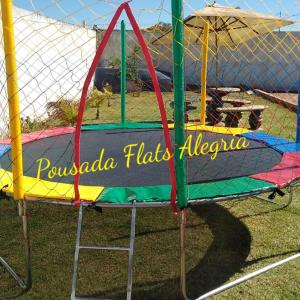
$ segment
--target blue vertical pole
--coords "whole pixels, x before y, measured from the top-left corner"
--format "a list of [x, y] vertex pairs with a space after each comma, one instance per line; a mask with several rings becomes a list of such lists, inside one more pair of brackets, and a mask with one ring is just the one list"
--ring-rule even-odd
[[298, 86], [298, 99], [297, 116], [297, 121], [296, 138], [296, 143], [300, 143], [300, 73], [299, 71]]

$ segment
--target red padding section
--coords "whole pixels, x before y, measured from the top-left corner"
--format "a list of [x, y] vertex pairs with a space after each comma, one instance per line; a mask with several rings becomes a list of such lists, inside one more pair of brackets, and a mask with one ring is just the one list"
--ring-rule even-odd
[[294, 181], [300, 178], [300, 152], [292, 152], [290, 153], [284, 153], [281, 162], [275, 166], [269, 171], [251, 176], [249, 177], [256, 179], [266, 181], [274, 184], [278, 186], [278, 188], [282, 188]]
[[[61, 128], [57, 128], [49, 129], [41, 131], [38, 131], [22, 135], [22, 144], [23, 144], [35, 141], [41, 139], [49, 137], [57, 136], [67, 134], [72, 133], [76, 130], [72, 127], [65, 127]], [[5, 139], [0, 139], [0, 143], [3, 144], [11, 144], [11, 139], [9, 138], [3, 138]]]

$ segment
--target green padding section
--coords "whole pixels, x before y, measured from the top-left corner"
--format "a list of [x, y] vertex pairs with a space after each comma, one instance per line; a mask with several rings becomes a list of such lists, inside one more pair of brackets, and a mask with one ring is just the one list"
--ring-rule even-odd
[[224, 197], [234, 195], [239, 195], [252, 192], [259, 191], [273, 187], [276, 188], [274, 184], [246, 177], [238, 178], [227, 180], [202, 184], [196, 184], [188, 186], [188, 196], [190, 200], [194, 200], [204, 198], [209, 198]]
[[82, 125], [81, 130], [85, 131], [90, 130], [101, 130], [120, 129], [153, 129], [162, 128], [162, 124], [158, 123], [129, 122], [125, 122], [127, 123], [116, 123], [96, 124], [92, 124]]
[[[275, 188], [277, 187], [270, 183], [246, 177], [242, 177], [234, 179], [200, 184], [193, 184], [188, 186], [188, 199], [191, 200], [221, 197], [243, 194], [258, 191], [263, 191], [264, 189]], [[171, 187], [167, 185], [162, 185], [160, 186], [134, 187], [121, 187], [105, 188], [98, 200], [99, 201], [114, 203], [123, 203], [135, 201], [140, 202], [161, 202], [170, 200], [170, 195]]]
[[123, 203], [135, 201], [140, 202], [152, 202], [169, 201], [170, 197], [171, 186], [165, 185], [161, 185], [159, 186], [135, 187], [131, 187], [127, 188], [125, 187], [121, 187], [105, 188], [99, 197], [98, 201], [103, 201], [113, 203]]

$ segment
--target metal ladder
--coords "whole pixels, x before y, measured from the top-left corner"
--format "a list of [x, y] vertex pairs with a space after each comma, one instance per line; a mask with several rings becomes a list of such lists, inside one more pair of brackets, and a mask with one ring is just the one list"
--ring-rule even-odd
[[133, 266], [134, 245], [135, 239], [136, 215], [136, 208], [134, 202], [131, 208], [131, 222], [130, 239], [130, 243], [129, 247], [106, 246], [98, 245], [80, 245], [81, 237], [81, 233], [83, 218], [83, 204], [80, 204], [79, 211], [77, 228], [76, 243], [75, 249], [74, 264], [72, 281], [72, 285], [71, 300], [84, 300], [86, 299], [91, 300], [102, 299], [104, 298], [78, 297], [76, 295], [77, 279], [78, 273], [78, 269], [79, 257], [80, 249], [103, 250], [118, 251], [128, 251], [129, 256], [128, 257], [128, 271], [127, 294], [127, 300], [131, 300], [132, 288]]

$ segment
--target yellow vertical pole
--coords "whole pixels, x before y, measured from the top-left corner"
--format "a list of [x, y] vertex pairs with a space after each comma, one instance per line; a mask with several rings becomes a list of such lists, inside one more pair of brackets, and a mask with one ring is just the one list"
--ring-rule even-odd
[[16, 62], [13, 16], [13, 8], [11, 0], [1, 0], [2, 19], [2, 23], [4, 42], [5, 59], [7, 82], [7, 87], [9, 107], [10, 131], [12, 151], [12, 166], [13, 176], [14, 200], [20, 200], [24, 199], [23, 174], [22, 149], [21, 132], [21, 126], [19, 104], [18, 84], [17, 79], [18, 81]]
[[201, 77], [201, 104], [200, 123], [201, 125], [205, 125], [206, 117], [206, 90], [207, 74], [208, 54], [208, 48], [209, 28], [209, 23], [205, 21], [204, 29], [204, 33], [202, 47], [202, 56]]

